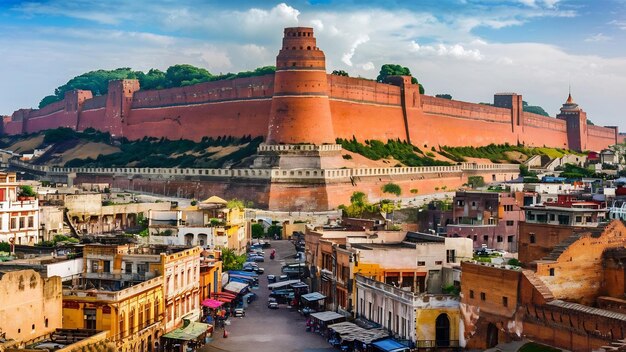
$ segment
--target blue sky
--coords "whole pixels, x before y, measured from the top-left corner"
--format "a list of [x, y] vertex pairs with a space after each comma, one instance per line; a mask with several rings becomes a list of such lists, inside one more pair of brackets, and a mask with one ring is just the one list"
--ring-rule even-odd
[[207, 68], [212, 73], [234, 72], [274, 64], [284, 26], [314, 26], [319, 46], [327, 55], [327, 70], [344, 69], [354, 76], [374, 78], [383, 63], [398, 63], [409, 67], [426, 89], [426, 94], [450, 93], [454, 99], [473, 102], [491, 102], [495, 92], [513, 91], [523, 95], [530, 104], [543, 106], [551, 115], [556, 114], [571, 84], [573, 97], [596, 124], [620, 126], [620, 130], [626, 131], [626, 124], [621, 112], [626, 92], [626, 0], [507, 0], [339, 1], [335, 0], [283, 1], [209, 1], [177, 0], [159, 1], [79, 0], [19, 1], [0, 1], [0, 114], [10, 114], [18, 108], [36, 107], [40, 99], [74, 76], [91, 70], [125, 67], [146, 71], [151, 68], [165, 69], [172, 64], [188, 63]]

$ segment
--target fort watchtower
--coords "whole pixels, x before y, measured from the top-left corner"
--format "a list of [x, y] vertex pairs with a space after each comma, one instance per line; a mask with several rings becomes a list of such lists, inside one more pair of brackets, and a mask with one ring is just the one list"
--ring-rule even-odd
[[312, 28], [301, 27], [285, 28], [282, 47], [276, 59], [276, 71], [274, 85], [274, 94], [272, 100], [269, 122], [267, 144], [297, 144], [306, 143], [319, 145], [335, 143], [328, 93], [328, 85], [325, 64], [325, 55], [316, 45], [316, 41]]
[[560, 109], [560, 113], [556, 116], [558, 119], [565, 120], [567, 128], [567, 132], [568, 148], [576, 150], [583, 151], [588, 149], [587, 142], [587, 120], [586, 113], [574, 101], [570, 93], [567, 99]]

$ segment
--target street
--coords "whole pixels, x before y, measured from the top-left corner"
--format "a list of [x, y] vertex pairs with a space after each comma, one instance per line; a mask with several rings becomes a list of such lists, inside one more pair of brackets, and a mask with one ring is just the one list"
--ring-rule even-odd
[[[285, 258], [295, 255], [294, 245], [289, 241], [284, 240], [280, 241], [272, 241], [272, 246], [276, 251], [276, 260], [269, 260], [269, 254], [271, 248], [264, 249], [266, 261], [258, 264], [265, 269], [265, 273], [259, 276], [260, 288], [252, 291], [258, 295], [257, 300], [250, 304], [246, 310], [245, 318], [230, 317], [231, 325], [227, 326], [228, 338], [223, 338], [223, 329], [216, 329], [213, 336], [213, 341], [200, 350], [205, 352], [214, 351], [226, 351], [233, 352], [240, 351], [277, 352], [302, 351], [311, 352], [335, 351], [319, 334], [306, 332], [305, 324], [306, 319], [296, 311], [290, 309], [285, 305], [281, 304], [278, 310], [267, 308], [269, 292], [268, 287], [267, 274], [280, 275], [281, 266]], [[290, 258], [286, 260], [294, 260]]]

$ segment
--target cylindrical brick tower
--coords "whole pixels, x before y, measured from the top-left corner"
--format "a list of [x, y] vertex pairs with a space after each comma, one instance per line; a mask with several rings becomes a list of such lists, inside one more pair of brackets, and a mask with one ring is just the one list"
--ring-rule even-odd
[[285, 28], [282, 48], [277, 55], [274, 88], [270, 116], [267, 144], [298, 144], [305, 143], [318, 145], [335, 143], [335, 136], [333, 130], [328, 93], [328, 87], [324, 53], [317, 47], [312, 28], [301, 27]]

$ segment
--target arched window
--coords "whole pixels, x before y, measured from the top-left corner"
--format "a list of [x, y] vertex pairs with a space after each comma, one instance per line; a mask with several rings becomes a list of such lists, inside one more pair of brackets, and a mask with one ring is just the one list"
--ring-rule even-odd
[[535, 234], [531, 234], [530, 237], [530, 243], [535, 244], [533, 243], [537, 243], [536, 242]]
[[122, 312], [119, 317], [118, 328], [119, 329], [118, 333], [121, 338], [125, 337], [125, 316], [124, 312]]
[[445, 313], [439, 315], [436, 320], [436, 347], [446, 347], [450, 346], [450, 322], [448, 317]]

